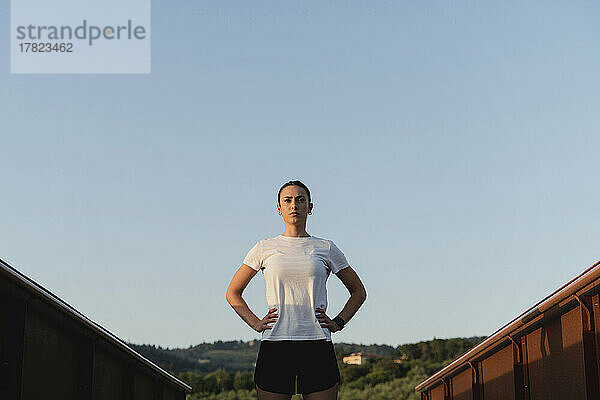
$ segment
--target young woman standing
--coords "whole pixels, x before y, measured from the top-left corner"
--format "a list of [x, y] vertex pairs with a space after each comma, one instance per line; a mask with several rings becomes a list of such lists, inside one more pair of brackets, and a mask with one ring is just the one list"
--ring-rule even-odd
[[[259, 400], [289, 400], [295, 392], [302, 393], [305, 400], [336, 400], [340, 376], [330, 334], [341, 330], [357, 311], [366, 298], [366, 291], [358, 275], [348, 264], [344, 255], [332, 241], [311, 236], [306, 232], [306, 221], [313, 208], [309, 190], [301, 181], [289, 181], [280, 188], [277, 199], [277, 208], [284, 221], [284, 233], [276, 237], [259, 241], [246, 256], [242, 265], [235, 274], [227, 290], [226, 297], [228, 302], [242, 319], [262, 336], [254, 377]], [[242, 297], [243, 291], [251, 280], [261, 269], [265, 278], [268, 312], [261, 320], [251, 311]], [[349, 290], [350, 296], [340, 313], [332, 319], [326, 314], [327, 308], [326, 281], [332, 271]]]

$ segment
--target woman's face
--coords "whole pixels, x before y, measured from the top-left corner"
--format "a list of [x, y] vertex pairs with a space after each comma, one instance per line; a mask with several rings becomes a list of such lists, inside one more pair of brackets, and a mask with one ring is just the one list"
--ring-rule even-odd
[[281, 202], [277, 206], [278, 210], [281, 214], [285, 222], [291, 224], [295, 225], [306, 222], [308, 212], [312, 211], [313, 203], [309, 203], [307, 194], [305, 190], [298, 186], [292, 185], [284, 188], [281, 192], [279, 201]]

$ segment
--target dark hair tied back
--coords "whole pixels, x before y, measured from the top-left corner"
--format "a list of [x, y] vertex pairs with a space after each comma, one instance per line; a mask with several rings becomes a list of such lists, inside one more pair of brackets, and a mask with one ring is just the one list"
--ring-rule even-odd
[[285, 187], [292, 186], [298, 186], [302, 188], [306, 191], [308, 197], [308, 201], [310, 204], [311, 198], [310, 192], [308, 188], [305, 184], [298, 180], [292, 180], [294, 181], [289, 181], [282, 186], [279, 190], [277, 197], [277, 204], [280, 204], [280, 195], [282, 191]]

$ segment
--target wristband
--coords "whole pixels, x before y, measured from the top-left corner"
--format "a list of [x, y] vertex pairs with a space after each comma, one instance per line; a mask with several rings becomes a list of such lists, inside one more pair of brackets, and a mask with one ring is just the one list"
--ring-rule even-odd
[[340, 316], [336, 316], [332, 321], [336, 323], [340, 328], [340, 331], [345, 326], [345, 322]]

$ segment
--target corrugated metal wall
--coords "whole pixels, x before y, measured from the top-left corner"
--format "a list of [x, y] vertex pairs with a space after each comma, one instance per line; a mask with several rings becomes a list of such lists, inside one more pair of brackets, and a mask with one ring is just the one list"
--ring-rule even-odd
[[135, 393], [134, 399], [137, 400], [152, 399], [154, 394], [154, 389], [152, 380], [145, 374], [141, 373], [140, 371], [136, 371], [135, 377], [134, 388], [134, 395]]
[[511, 345], [493, 354], [481, 362], [482, 379], [483, 387], [484, 399], [488, 400], [514, 400], [513, 350]]
[[444, 400], [444, 389], [443, 385], [440, 385], [434, 388], [433, 388], [430, 394], [430, 398], [427, 400]]
[[29, 310], [26, 315], [23, 354], [22, 377], [22, 399], [40, 399], [44, 398], [51, 399], [76, 400], [78, 393], [78, 367], [80, 355], [78, 347], [73, 337], [68, 335], [46, 317], [33, 310]]
[[544, 400], [553, 398], [568, 399], [586, 399], [586, 387], [585, 383], [582, 320], [581, 310], [577, 308], [566, 313], [535, 330], [526, 336], [527, 369], [528, 373], [531, 400]]
[[578, 292], [567, 296], [550, 309], [538, 314], [502, 341], [494, 342], [493, 347], [481, 349], [474, 358], [459, 368], [455, 368], [423, 388], [421, 398], [425, 400], [600, 400], [600, 360], [599, 356], [600, 342], [600, 280], [596, 280]]
[[472, 385], [472, 370], [469, 368], [452, 378], [453, 386], [454, 400], [473, 400]]
[[51, 399], [70, 400], [185, 400], [185, 390], [171, 382], [148, 366], [128, 354], [96, 333], [85, 327], [69, 316], [25, 290], [0, 276], [0, 400], [47, 400]]

